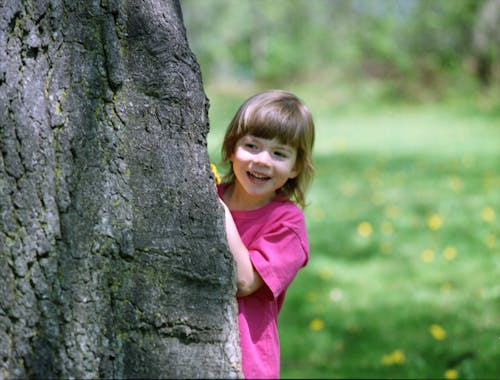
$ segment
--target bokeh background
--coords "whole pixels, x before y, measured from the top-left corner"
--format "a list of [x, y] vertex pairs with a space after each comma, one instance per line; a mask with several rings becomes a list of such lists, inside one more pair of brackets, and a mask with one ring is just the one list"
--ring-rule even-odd
[[280, 319], [283, 378], [442, 378], [486, 379], [500, 376], [500, 0], [181, 0], [189, 42], [201, 65], [205, 89], [211, 105], [208, 147], [212, 162], [219, 164], [219, 151], [225, 128], [243, 100], [258, 91], [278, 87], [294, 92], [309, 106], [315, 118], [317, 133], [314, 155], [316, 173], [306, 212], [312, 257], [290, 288]]

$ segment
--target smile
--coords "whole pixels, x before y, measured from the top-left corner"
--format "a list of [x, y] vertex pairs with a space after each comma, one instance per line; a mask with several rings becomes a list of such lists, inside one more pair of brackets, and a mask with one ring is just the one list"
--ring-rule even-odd
[[252, 172], [247, 172], [247, 174], [250, 178], [251, 179], [256, 180], [260, 182], [264, 182], [270, 179], [270, 177], [258, 173]]

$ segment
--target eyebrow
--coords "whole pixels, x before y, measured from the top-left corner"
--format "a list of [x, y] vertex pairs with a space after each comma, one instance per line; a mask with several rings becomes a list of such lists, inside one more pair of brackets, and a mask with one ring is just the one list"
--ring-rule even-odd
[[[276, 148], [292, 153], [295, 148], [287, 144], [276, 143], [275, 146]], [[277, 138], [271, 139], [262, 138], [251, 135], [244, 136], [251, 141], [259, 142], [261, 140], [277, 140]]]
[[284, 145], [280, 144], [281, 145], [277, 145], [277, 148], [280, 150], [282, 150], [286, 152], [291, 153], [293, 152], [294, 148], [292, 148], [292, 147], [288, 145]]

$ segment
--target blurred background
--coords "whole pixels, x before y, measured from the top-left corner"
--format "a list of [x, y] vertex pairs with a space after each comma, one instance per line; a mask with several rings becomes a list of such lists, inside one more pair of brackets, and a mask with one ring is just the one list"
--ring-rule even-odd
[[311, 260], [290, 287], [280, 321], [283, 378], [436, 378], [491, 379], [500, 377], [500, 70], [500, 0], [181, 0], [188, 40], [201, 66], [205, 90], [210, 102], [209, 158], [222, 170], [219, 151], [225, 129], [240, 104], [255, 92], [276, 87], [294, 92], [310, 107], [315, 119], [317, 133], [314, 154], [316, 173], [305, 211], [311, 248]]

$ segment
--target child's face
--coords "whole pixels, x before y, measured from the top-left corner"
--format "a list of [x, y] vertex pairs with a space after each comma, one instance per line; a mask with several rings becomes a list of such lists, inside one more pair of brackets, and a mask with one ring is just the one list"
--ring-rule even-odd
[[249, 197], [249, 201], [265, 203], [271, 200], [275, 195], [276, 190], [280, 189], [290, 178], [295, 178], [298, 174], [296, 167], [297, 150], [293, 147], [282, 144], [276, 139], [267, 139], [246, 135], [239, 139], [236, 145], [234, 153], [229, 157], [233, 165], [233, 169], [236, 179], [236, 185], [235, 189], [244, 190], [244, 194]]

